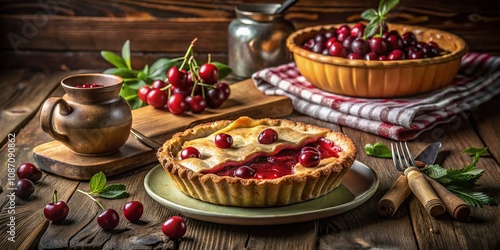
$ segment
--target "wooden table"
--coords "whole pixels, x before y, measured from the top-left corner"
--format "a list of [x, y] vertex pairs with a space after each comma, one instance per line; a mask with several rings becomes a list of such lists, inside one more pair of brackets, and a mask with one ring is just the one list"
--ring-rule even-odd
[[[247, 249], [358, 249], [362, 248], [399, 249], [500, 249], [500, 214], [498, 206], [474, 207], [469, 221], [459, 222], [448, 216], [432, 218], [414, 197], [408, 198], [393, 217], [385, 218], [378, 214], [377, 203], [398, 176], [390, 160], [371, 157], [365, 154], [363, 148], [366, 143], [382, 142], [387, 145], [393, 141], [349, 128], [318, 121], [299, 114], [292, 114], [288, 118], [328, 127], [346, 134], [352, 138], [359, 150], [357, 159], [375, 170], [380, 180], [380, 185], [376, 193], [366, 202], [353, 210], [334, 216], [312, 221], [285, 225], [261, 226], [238, 226], [218, 224], [187, 218], [187, 233], [180, 243], [176, 244], [164, 236], [160, 229], [161, 224], [170, 216], [178, 214], [160, 205], [147, 195], [143, 185], [144, 176], [157, 164], [151, 164], [108, 178], [110, 183], [125, 183], [130, 194], [127, 199], [103, 200], [106, 206], [121, 212], [123, 204], [130, 200], [139, 200], [145, 204], [145, 212], [140, 223], [132, 224], [122, 218], [118, 227], [110, 232], [103, 232], [95, 222], [100, 209], [89, 199], [78, 193], [77, 189], [88, 190], [89, 182], [72, 180], [46, 173], [36, 185], [36, 190], [29, 200], [15, 199], [14, 203], [9, 200], [8, 165], [8, 149], [15, 148], [15, 165], [25, 162], [33, 162], [33, 148], [52, 139], [41, 130], [39, 123], [39, 107], [48, 96], [62, 96], [63, 90], [56, 84], [65, 76], [75, 72], [39, 72], [31, 70], [17, 70], [2, 73], [0, 84], [1, 135], [0, 198], [2, 205], [0, 216], [0, 249], [27, 249], [31, 248], [48, 249], [73, 248], [138, 249]], [[447, 168], [463, 167], [470, 162], [470, 157], [460, 152], [468, 147], [489, 147], [490, 157], [481, 157], [478, 167], [486, 170], [479, 181], [480, 189], [500, 201], [500, 113], [497, 109], [500, 105], [498, 96], [471, 112], [464, 113], [448, 124], [439, 126], [422, 135], [409, 145], [417, 153], [432, 141], [441, 141], [443, 145], [440, 163]], [[50, 224], [43, 218], [43, 208], [50, 200], [53, 189], [58, 189], [60, 200], [66, 200], [71, 210], [68, 218], [59, 225]], [[15, 243], [8, 240], [11, 216], [15, 216]], [[5, 141], [9, 138], [15, 138], [11, 145]]]

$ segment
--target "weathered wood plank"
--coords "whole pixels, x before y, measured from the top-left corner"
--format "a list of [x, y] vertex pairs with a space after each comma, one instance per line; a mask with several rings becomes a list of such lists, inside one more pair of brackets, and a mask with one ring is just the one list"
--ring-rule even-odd
[[[16, 233], [15, 242], [8, 241], [6, 237], [0, 241], [0, 249], [36, 249], [36, 243], [48, 225], [43, 215], [43, 208], [47, 203], [51, 201], [51, 197], [54, 187], [57, 187], [58, 195], [61, 200], [69, 200], [78, 183], [44, 173], [41, 180], [35, 184], [36, 189], [34, 193], [28, 200], [24, 200], [17, 198], [11, 201], [8, 195], [12, 193], [10, 181], [13, 181], [14, 185], [17, 180], [8, 175], [10, 166], [6, 164], [8, 160], [7, 148], [4, 144], [0, 152], [0, 174], [0, 183], [3, 191], [0, 191], [0, 202], [2, 205], [2, 209], [0, 213], [0, 221], [1, 225], [7, 225], [10, 221], [10, 215], [15, 217], [15, 231]], [[16, 134], [15, 147], [15, 167], [24, 162], [33, 162], [32, 151], [33, 145], [47, 140], [48, 135], [42, 132], [38, 120], [38, 116], [34, 116], [20, 132]], [[2, 236], [7, 237], [7, 235]]]
[[500, 140], [497, 139], [500, 137], [500, 113], [497, 109], [500, 105], [500, 97], [497, 97], [482, 105], [475, 110], [474, 111], [473, 116], [476, 127], [477, 125], [478, 132], [482, 139], [489, 148], [489, 151], [496, 160], [498, 162], [500, 162]]

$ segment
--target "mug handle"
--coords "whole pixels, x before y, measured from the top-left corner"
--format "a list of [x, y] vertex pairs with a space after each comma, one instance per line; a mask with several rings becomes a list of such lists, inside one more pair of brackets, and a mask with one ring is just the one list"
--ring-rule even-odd
[[62, 142], [67, 142], [69, 137], [56, 131], [54, 127], [53, 120], [53, 115], [55, 107], [59, 104], [60, 106], [60, 114], [64, 116], [69, 114], [73, 111], [71, 107], [64, 99], [57, 97], [52, 97], [47, 99], [44, 104], [41, 111], [40, 119], [40, 123], [43, 131], [47, 133], [55, 139]]

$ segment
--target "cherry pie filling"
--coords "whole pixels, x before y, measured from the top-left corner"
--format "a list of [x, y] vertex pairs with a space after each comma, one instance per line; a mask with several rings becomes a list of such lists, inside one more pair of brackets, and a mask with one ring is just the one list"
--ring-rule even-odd
[[315, 141], [305, 141], [304, 145], [294, 148], [278, 148], [275, 152], [270, 154], [262, 153], [258, 153], [253, 155], [243, 162], [227, 162], [211, 169], [203, 170], [202, 173], [207, 174], [211, 173], [220, 176], [230, 176], [243, 178], [268, 179], [275, 179], [286, 175], [290, 175], [294, 173], [294, 167], [299, 163], [306, 167], [313, 167], [317, 166], [320, 160], [333, 157], [338, 157], [341, 148], [325, 138], [320, 138]]

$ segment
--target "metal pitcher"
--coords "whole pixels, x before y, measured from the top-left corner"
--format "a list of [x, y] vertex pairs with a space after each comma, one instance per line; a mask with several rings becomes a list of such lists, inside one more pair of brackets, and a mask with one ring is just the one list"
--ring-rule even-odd
[[242, 78], [247, 78], [257, 71], [262, 69], [287, 63], [292, 60], [292, 56], [286, 46], [286, 38], [294, 31], [294, 27], [292, 23], [284, 19], [282, 14], [277, 14], [273, 13], [280, 7], [280, 4], [274, 4], [260, 3], [258, 4], [246, 4], [235, 7], [236, 17], [229, 25], [228, 32], [228, 57], [229, 65], [232, 69], [235, 76]]

